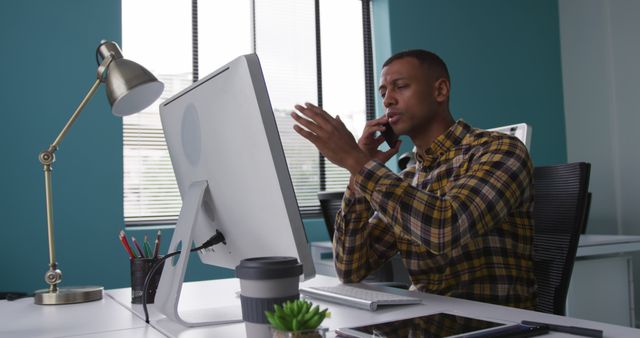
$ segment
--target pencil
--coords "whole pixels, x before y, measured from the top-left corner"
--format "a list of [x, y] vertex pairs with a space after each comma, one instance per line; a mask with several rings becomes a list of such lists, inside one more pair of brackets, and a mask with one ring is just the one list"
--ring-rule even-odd
[[134, 245], [139, 253], [141, 258], [144, 258], [144, 253], [143, 251], [136, 240], [135, 237], [132, 236], [131, 238]]
[[133, 252], [130, 247], [123, 230], [121, 230], [118, 236], [121, 242], [128, 254], [129, 254], [130, 258], [136, 258], [135, 254]]
[[155, 241], [154, 248], [153, 258], [158, 258], [160, 246], [161, 235], [161, 231], [159, 230], [158, 230]]
[[146, 259], [147, 258], [151, 258], [151, 250], [150, 246], [148, 242], [148, 237], [146, 234], [144, 237], [143, 243], [143, 247]]

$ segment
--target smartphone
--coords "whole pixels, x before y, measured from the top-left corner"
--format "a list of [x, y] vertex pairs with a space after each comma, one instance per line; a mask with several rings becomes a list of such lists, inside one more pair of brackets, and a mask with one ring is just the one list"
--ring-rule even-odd
[[395, 146], [398, 141], [398, 135], [396, 135], [391, 126], [390, 123], [387, 123], [384, 125], [385, 129], [382, 133], [383, 136], [386, 142], [389, 146], [391, 149]]

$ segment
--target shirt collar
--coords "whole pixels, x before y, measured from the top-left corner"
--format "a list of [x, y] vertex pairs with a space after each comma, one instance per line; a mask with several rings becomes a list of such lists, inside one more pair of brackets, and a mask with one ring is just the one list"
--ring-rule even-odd
[[462, 143], [464, 137], [468, 134], [471, 129], [471, 127], [462, 120], [460, 119], [450, 127], [447, 131], [436, 138], [428, 149], [427, 148], [423, 154], [416, 154], [417, 158], [423, 161], [427, 158], [439, 158], [444, 156], [449, 150]]

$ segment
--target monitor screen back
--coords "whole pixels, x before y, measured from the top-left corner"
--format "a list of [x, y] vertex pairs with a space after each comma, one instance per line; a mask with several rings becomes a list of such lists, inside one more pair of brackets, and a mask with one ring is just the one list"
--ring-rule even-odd
[[209, 190], [205, 193], [203, 205], [198, 214], [194, 230], [194, 241], [199, 245], [214, 234], [216, 229], [222, 231], [227, 244], [219, 244], [199, 254], [203, 263], [234, 269], [243, 258], [267, 256], [295, 256], [304, 266], [304, 280], [313, 277], [315, 273], [304, 229], [258, 57], [253, 53], [239, 57], [161, 104], [160, 114], [166, 140], [180, 193], [183, 197], [191, 183], [206, 179]]

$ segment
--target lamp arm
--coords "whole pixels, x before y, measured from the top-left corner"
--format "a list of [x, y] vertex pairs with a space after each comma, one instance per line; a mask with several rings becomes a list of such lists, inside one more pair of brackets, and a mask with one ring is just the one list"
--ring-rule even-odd
[[106, 69], [113, 60], [112, 55], [108, 55], [103, 61], [98, 68], [96, 80], [54, 141], [47, 150], [42, 151], [39, 155], [39, 160], [43, 167], [45, 182], [45, 195], [47, 222], [49, 253], [49, 269], [45, 274], [45, 280], [49, 285], [49, 291], [53, 293], [57, 291], [57, 284], [61, 282], [62, 278], [62, 272], [58, 269], [55, 255], [54, 232], [53, 210], [52, 201], [52, 165], [55, 160], [54, 154], [57, 150], [60, 143], [83, 109], [93, 96], [103, 80]]
[[99, 66], [97, 72], [97, 78], [96, 80], [88, 92], [82, 100], [76, 109], [59, 134], [51, 145], [47, 151], [53, 153], [57, 150], [58, 146], [83, 109], [90, 100], [97, 90], [103, 79], [106, 71], [109, 66], [114, 59], [113, 54], [109, 54], [102, 62]]
[[96, 79], [96, 80], [88, 92], [82, 100], [72, 115], [58, 135], [54, 141], [49, 147], [48, 151], [52, 153], [56, 151], [63, 138], [65, 137], [68, 131], [73, 124], [76, 120], [80, 113], [95, 93], [101, 83], [101, 79]]

